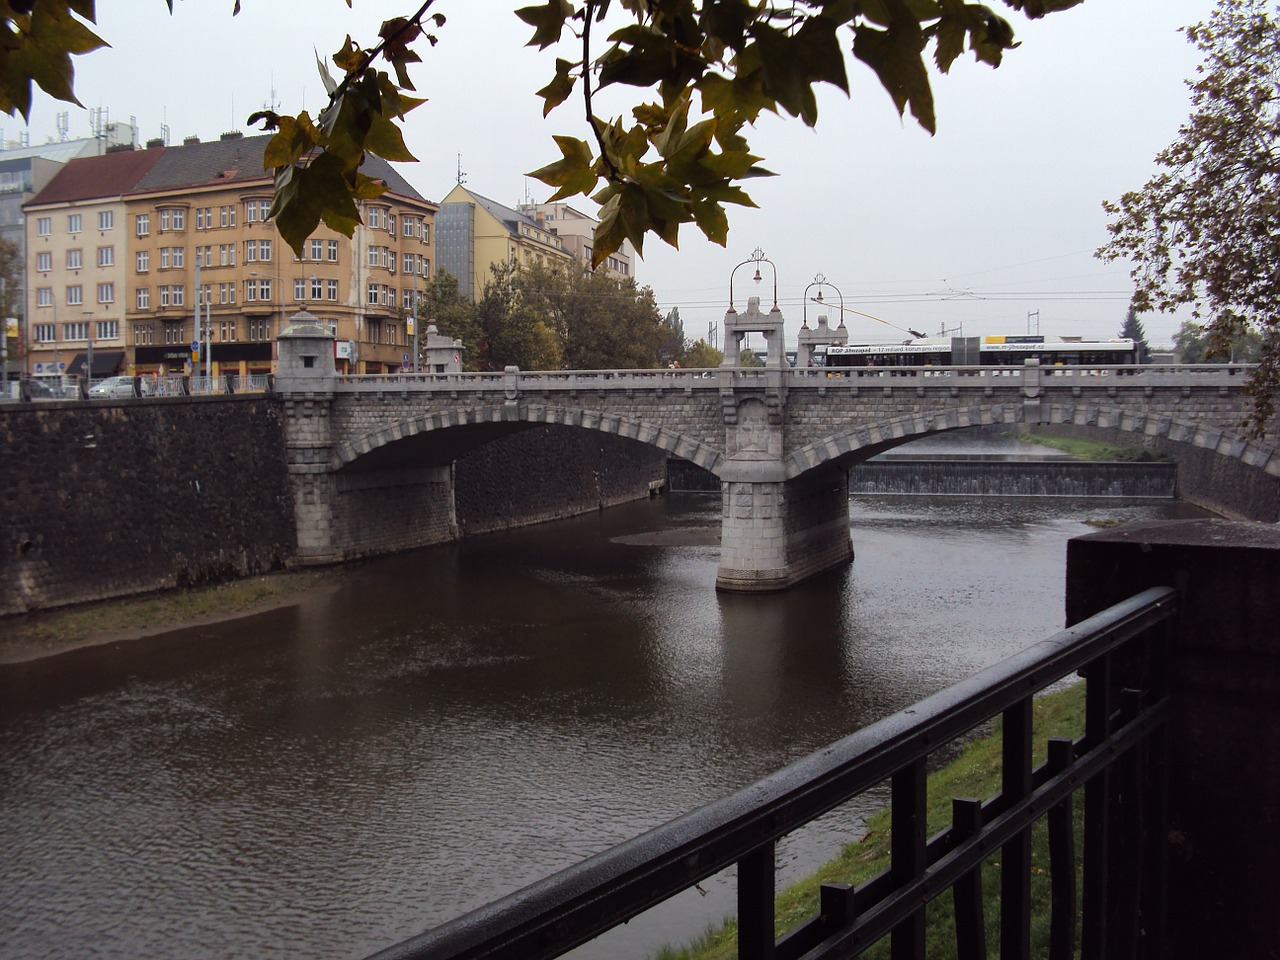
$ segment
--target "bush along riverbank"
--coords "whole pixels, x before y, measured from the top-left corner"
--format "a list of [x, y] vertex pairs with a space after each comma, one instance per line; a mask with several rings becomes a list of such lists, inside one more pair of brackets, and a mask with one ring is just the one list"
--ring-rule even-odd
[[1138, 446], [1130, 446], [1104, 443], [1091, 440], [1032, 432], [1017, 435], [1019, 440], [1059, 451], [1079, 460], [1109, 462], [1171, 462], [1174, 458], [1162, 452]]
[[[890, 861], [890, 819], [887, 807], [868, 819], [863, 839], [847, 844], [838, 856], [809, 877], [780, 892], [776, 902], [776, 935], [780, 936], [818, 912], [819, 887], [827, 883], [861, 884], [887, 868]], [[999, 791], [1001, 772], [1000, 730], [998, 720], [992, 733], [970, 743], [957, 758], [928, 777], [928, 834], [932, 835], [950, 824], [952, 797], [988, 798]], [[1035, 700], [1033, 732], [1037, 764], [1044, 762], [1048, 740], [1055, 737], [1078, 738], [1084, 731], [1084, 682]], [[1033, 830], [1032, 879], [1032, 955], [1047, 956], [1049, 936], [1049, 886], [1047, 830], [1042, 817]], [[683, 948], [664, 948], [654, 960], [730, 960], [737, 956], [735, 919], [711, 928], [697, 941]], [[935, 960], [956, 956], [954, 919], [951, 893], [945, 893], [927, 905], [926, 955]], [[996, 850], [985, 862], [982, 873], [987, 944], [999, 943], [1000, 850]], [[889, 938], [884, 938], [862, 956], [882, 960], [889, 957]], [[1077, 860], [1079, 864], [1083, 802], [1075, 798]]]

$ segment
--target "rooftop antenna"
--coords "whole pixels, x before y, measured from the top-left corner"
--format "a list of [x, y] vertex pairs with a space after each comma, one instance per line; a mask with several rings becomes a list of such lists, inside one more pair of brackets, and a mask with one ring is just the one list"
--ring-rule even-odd
[[69, 129], [69, 111], [61, 111], [56, 114], [56, 125], [59, 141], [66, 141]]
[[166, 123], [162, 123], [160, 129], [161, 138], [165, 146], [168, 146], [170, 142], [170, 126]]
[[1035, 334], [1039, 334], [1039, 309], [1027, 312], [1027, 334], [1032, 335], [1032, 322], [1034, 317]]
[[466, 174], [461, 167], [461, 156], [460, 152], [457, 156], [457, 163], [456, 182], [459, 186], [466, 182]]

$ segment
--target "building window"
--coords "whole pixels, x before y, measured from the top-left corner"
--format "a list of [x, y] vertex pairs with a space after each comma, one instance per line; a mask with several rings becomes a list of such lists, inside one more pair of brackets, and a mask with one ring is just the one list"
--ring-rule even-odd
[[66, 268], [70, 270], [77, 270], [82, 268], [82, 251], [79, 249], [72, 249], [67, 251], [66, 256]]
[[63, 332], [63, 339], [66, 341], [88, 341], [89, 325], [87, 321], [64, 323]]
[[142, 323], [136, 322], [132, 324], [134, 335], [134, 341], [135, 345], [150, 345], [153, 340], [153, 325], [149, 323]]
[[201, 306], [212, 305], [212, 284], [203, 284], [197, 290], [198, 304]]
[[149, 271], [150, 255], [149, 251], [138, 251], [136, 255], [136, 271], [140, 273], [144, 273]]
[[339, 258], [339, 242], [336, 240], [329, 240], [327, 243], [327, 259], [331, 262], [337, 262]]
[[185, 210], [181, 208], [168, 208], [160, 210], [160, 228], [161, 232], [171, 230], [180, 231], [185, 229]]
[[245, 202], [246, 216], [246, 222], [250, 223], [261, 222], [265, 222], [268, 218], [270, 207], [270, 200], [261, 200], [253, 199]]
[[66, 303], [70, 306], [82, 305], [83, 301], [83, 290], [81, 285], [71, 285], [66, 287]]
[[415, 225], [415, 218], [406, 215], [402, 219], [402, 226], [403, 236], [407, 237], [411, 237], [414, 235]]
[[136, 229], [136, 236], [141, 237], [149, 236], [150, 231], [150, 219], [149, 214], [140, 214], [135, 217]]
[[223, 244], [219, 246], [219, 253], [220, 265], [225, 266], [235, 266], [235, 244]]
[[320, 261], [323, 257], [324, 243], [322, 240], [314, 239], [310, 241], [310, 249], [309, 256], [312, 261]]
[[403, 272], [406, 274], [412, 274], [414, 271], [414, 255], [410, 253], [403, 253]]
[[136, 308], [140, 310], [145, 310], [150, 308], [150, 291], [149, 287], [140, 287], [135, 289], [135, 300]]
[[247, 323], [248, 329], [248, 339], [260, 341], [269, 339], [270, 322], [268, 318], [249, 318]]
[[54, 342], [56, 338], [56, 327], [53, 323], [33, 324], [33, 335], [36, 342], [45, 343]]
[[95, 339], [102, 341], [119, 339], [119, 320], [103, 320], [95, 322], [96, 328], [96, 334]]
[[339, 285], [337, 280], [327, 280], [327, 299], [331, 301], [337, 301]]
[[323, 298], [323, 293], [324, 283], [322, 279], [312, 277], [311, 280], [311, 299], [315, 300], [319, 300]]
[[222, 304], [235, 304], [236, 288], [235, 283], [229, 282], [219, 284], [219, 302]]
[[82, 231], [82, 215], [77, 213], [68, 215], [68, 233], [73, 234], [77, 234]]
[[97, 302], [100, 304], [109, 304], [114, 303], [114, 283], [107, 282], [97, 284]]
[[195, 226], [197, 230], [204, 230], [211, 229], [214, 225], [212, 207], [208, 208], [197, 208]]
[[237, 338], [237, 323], [233, 320], [225, 320], [218, 323], [219, 337], [222, 342], [234, 342]]
[[37, 219], [37, 232], [39, 236], [46, 237], [51, 235], [52, 229], [52, 217], [41, 217]]
[[306, 299], [307, 287], [307, 281], [303, 278], [294, 278], [294, 299], [300, 301]]
[[165, 344], [183, 344], [187, 342], [184, 335], [185, 331], [185, 324], [181, 322], [167, 322], [164, 324], [165, 340]]
[[36, 268], [38, 272], [49, 272], [52, 268], [52, 252], [39, 252], [36, 258]]
[[370, 281], [367, 291], [367, 302], [371, 305], [375, 305], [379, 303], [380, 285]]
[[428, 279], [431, 275], [431, 265], [430, 258], [421, 258], [420, 275]]
[[236, 227], [237, 209], [234, 204], [229, 206], [222, 206], [219, 208], [220, 216], [220, 225], [223, 227]]
[[114, 223], [114, 212], [109, 210], [98, 212], [98, 230], [103, 231], [112, 230]]
[[53, 305], [53, 289], [48, 287], [37, 288], [37, 307], [48, 307]]
[[430, 244], [430, 226], [428, 223], [424, 222], [421, 227], [421, 239], [424, 244]]
[[97, 249], [97, 263], [99, 267], [110, 267], [114, 265], [114, 246], [102, 246]]

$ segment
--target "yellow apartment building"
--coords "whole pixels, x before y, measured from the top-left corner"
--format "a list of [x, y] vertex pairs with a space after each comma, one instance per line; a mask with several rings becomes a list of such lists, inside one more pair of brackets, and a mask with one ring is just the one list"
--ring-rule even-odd
[[496, 264], [569, 263], [575, 259], [562, 238], [530, 216], [475, 193], [458, 183], [441, 202], [436, 217], [437, 233], [438, 269], [452, 274], [459, 279], [459, 290], [478, 303]]

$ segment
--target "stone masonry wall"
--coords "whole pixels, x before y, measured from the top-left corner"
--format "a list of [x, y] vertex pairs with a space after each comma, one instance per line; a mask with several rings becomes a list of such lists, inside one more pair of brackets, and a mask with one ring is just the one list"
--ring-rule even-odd
[[457, 460], [455, 467], [455, 499], [459, 534], [465, 536], [573, 516], [636, 499], [665, 478], [666, 455], [656, 448], [618, 436], [563, 426], [540, 426], [500, 438]]
[[0, 615], [250, 575], [284, 566], [294, 550], [292, 499], [286, 476], [280, 405], [260, 397], [5, 405], [0, 407]]

